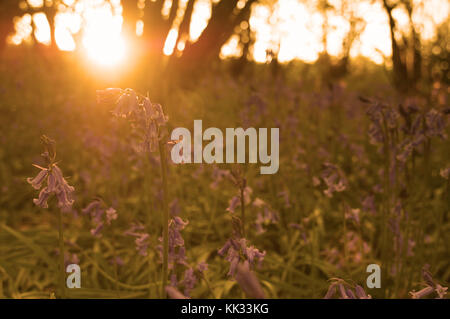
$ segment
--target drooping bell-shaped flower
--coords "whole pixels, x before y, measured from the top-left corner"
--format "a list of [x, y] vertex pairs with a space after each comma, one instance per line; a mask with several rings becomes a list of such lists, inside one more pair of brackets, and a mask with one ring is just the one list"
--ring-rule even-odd
[[[43, 208], [48, 208], [47, 200], [49, 199], [50, 195], [54, 194], [58, 201], [58, 206], [61, 208], [70, 208], [74, 202], [73, 197], [74, 187], [70, 186], [64, 178], [62, 172], [59, 167], [55, 164], [51, 164], [49, 169], [38, 167], [42, 170], [33, 178], [28, 178], [27, 182], [31, 184], [34, 189], [41, 190], [38, 198], [33, 200], [36, 205]], [[44, 183], [47, 185], [43, 187]]]

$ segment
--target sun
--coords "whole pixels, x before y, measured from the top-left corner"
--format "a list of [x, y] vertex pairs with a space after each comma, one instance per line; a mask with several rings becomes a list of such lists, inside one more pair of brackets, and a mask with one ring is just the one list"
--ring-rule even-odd
[[98, 34], [88, 34], [83, 40], [83, 44], [88, 57], [91, 60], [97, 64], [103, 66], [113, 66], [118, 64], [124, 60], [126, 51], [126, 47], [124, 39], [120, 35]]
[[83, 37], [82, 42], [88, 57], [94, 62], [103, 66], [113, 66], [121, 62], [125, 58], [126, 52], [126, 43], [121, 33], [122, 21], [122, 15], [115, 15], [109, 6], [105, 4], [103, 7], [97, 7], [85, 9], [84, 16], [86, 23], [83, 30]]

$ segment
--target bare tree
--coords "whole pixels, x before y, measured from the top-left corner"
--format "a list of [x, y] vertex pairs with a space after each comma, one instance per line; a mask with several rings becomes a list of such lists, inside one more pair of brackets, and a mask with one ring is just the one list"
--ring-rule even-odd
[[177, 47], [181, 40], [185, 43], [188, 42], [190, 33], [190, 27], [195, 4], [197, 0], [189, 0], [186, 7], [184, 15], [179, 27], [177, 39], [175, 43], [175, 47]]
[[[412, 18], [414, 10], [414, 5], [412, 0], [401, 0], [393, 1], [383, 0], [383, 6], [388, 16], [389, 22], [392, 51], [393, 77], [393, 83], [398, 90], [403, 91], [407, 91], [415, 89], [417, 83], [421, 76], [422, 61], [421, 48], [421, 43], [420, 38], [413, 23]], [[402, 6], [408, 14], [409, 22], [409, 34], [405, 34], [401, 33], [393, 16], [393, 9]], [[400, 39], [396, 39], [396, 33], [401, 34]]]
[[55, 36], [55, 21], [56, 15], [58, 11], [58, 6], [64, 5], [62, 1], [52, 1], [51, 3], [45, 2], [45, 4], [42, 10], [46, 16], [49, 24], [50, 30], [50, 47], [54, 49], [56, 49], [57, 48]]
[[138, 2], [135, 0], [121, 0], [122, 8], [122, 16], [123, 18], [122, 31], [126, 38], [131, 42], [134, 47], [137, 45], [136, 32], [136, 25], [140, 15], [140, 11], [138, 7]]
[[233, 61], [231, 69], [233, 75], [238, 76], [243, 72], [247, 65], [248, 65], [251, 51], [251, 47], [255, 44], [255, 32], [253, 31], [249, 22], [250, 18], [251, 12], [249, 11], [244, 21], [240, 23], [238, 30], [237, 35], [239, 39], [238, 45], [241, 51], [240, 57], [234, 61]]
[[[324, 77], [328, 82], [339, 79], [348, 74], [350, 62], [350, 53], [354, 43], [367, 26], [365, 20], [358, 16], [356, 10], [356, 6], [359, 0], [342, 0], [335, 6], [330, 5], [327, 0], [320, 0], [317, 2], [316, 9], [323, 15], [322, 34], [322, 41], [323, 49], [319, 57], [319, 64], [321, 64], [323, 69], [322, 71]], [[342, 50], [337, 58], [331, 58], [327, 50], [329, 33], [330, 27], [328, 21], [328, 14], [330, 13], [341, 16], [346, 19], [349, 25], [348, 32], [344, 35], [342, 43]]]
[[329, 28], [328, 17], [328, 11], [335, 8], [326, 0], [318, 0], [317, 5], [317, 10], [321, 13], [323, 18], [322, 29], [322, 43], [323, 49], [322, 54], [329, 56], [328, 55], [328, 32]]
[[233, 34], [235, 27], [243, 21], [248, 19], [251, 6], [258, 0], [247, 0], [242, 9], [237, 8], [238, 0], [223, 0], [213, 5], [211, 17], [206, 27], [196, 42], [192, 43], [187, 43], [182, 55], [177, 64], [185, 68], [196, 68], [203, 64], [207, 63], [218, 56], [221, 48]]
[[162, 9], [164, 4], [164, 0], [157, 0], [152, 2], [146, 1], [143, 15], [144, 29], [143, 37], [146, 50], [153, 55], [161, 55], [163, 51], [165, 41], [177, 15], [178, 7], [179, 9], [180, 0], [173, 0], [170, 9], [168, 17], [164, 17], [162, 14]]

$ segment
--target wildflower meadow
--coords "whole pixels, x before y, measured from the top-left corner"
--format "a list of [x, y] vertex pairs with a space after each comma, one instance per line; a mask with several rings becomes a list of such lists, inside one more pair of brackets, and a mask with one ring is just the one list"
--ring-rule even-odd
[[[175, 61], [167, 55], [126, 56], [121, 64], [104, 67], [85, 60], [80, 52], [23, 43], [7, 45], [0, 53], [0, 298], [35, 299], [140, 298], [163, 299], [323, 299], [416, 299], [447, 298], [450, 278], [450, 172], [448, 59], [446, 71], [405, 84], [394, 76], [401, 73], [386, 55], [384, 65], [362, 56], [353, 57], [345, 74], [334, 76], [335, 56], [322, 54], [314, 63], [293, 59], [283, 63], [268, 49], [266, 62], [228, 58], [182, 60], [210, 47], [186, 46], [185, 53]], [[222, 0], [215, 7], [224, 16], [228, 14]]]

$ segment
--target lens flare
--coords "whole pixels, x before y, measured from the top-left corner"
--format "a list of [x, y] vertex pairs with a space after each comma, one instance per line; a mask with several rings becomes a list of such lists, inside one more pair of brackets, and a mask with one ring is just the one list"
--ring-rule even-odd
[[88, 56], [92, 60], [100, 65], [105, 66], [110, 66], [115, 65], [119, 63], [124, 59], [125, 55], [126, 47], [125, 43], [123, 39], [120, 35], [111, 35], [93, 34], [91, 33], [85, 37], [83, 43]]

